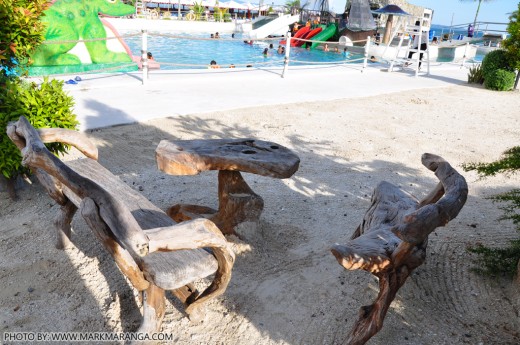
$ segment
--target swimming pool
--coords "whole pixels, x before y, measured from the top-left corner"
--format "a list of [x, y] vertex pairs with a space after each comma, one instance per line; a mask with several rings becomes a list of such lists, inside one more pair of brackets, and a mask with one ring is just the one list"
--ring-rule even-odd
[[[163, 36], [148, 32], [148, 51], [153, 53], [155, 61], [179, 64], [184, 66], [177, 66], [161, 65], [161, 70], [176, 69], [205, 68], [213, 59], [222, 67], [228, 67], [232, 64], [238, 67], [244, 67], [248, 64], [258, 67], [283, 66], [284, 55], [276, 52], [282, 38], [271, 41], [256, 41], [251, 45], [245, 43], [241, 34], [235, 34], [235, 38], [230, 42], [231, 34], [221, 34], [221, 39], [198, 40], [197, 38], [209, 38], [209, 34], [179, 33]], [[303, 61], [305, 63], [291, 62], [291, 65], [303, 65], [312, 62], [343, 62], [362, 57], [358, 54], [352, 54], [346, 59], [343, 54], [331, 51], [325, 53], [322, 49], [308, 50], [297, 47], [291, 47], [290, 60]], [[134, 55], [140, 55], [141, 47], [141, 36], [123, 38]], [[269, 50], [269, 55], [265, 58], [261, 52], [272, 43], [274, 48]], [[203, 66], [188, 66], [190, 65], [205, 65]], [[167, 36], [183, 37], [177, 38]]]

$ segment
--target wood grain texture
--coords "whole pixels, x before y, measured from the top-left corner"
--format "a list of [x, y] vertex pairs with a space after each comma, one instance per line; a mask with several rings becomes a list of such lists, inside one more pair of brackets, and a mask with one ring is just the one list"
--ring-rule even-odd
[[246, 172], [278, 178], [289, 178], [296, 172], [299, 166], [299, 158], [290, 150], [276, 143], [252, 139], [214, 139], [210, 140], [180, 140], [174, 141], [162, 140], [156, 150], [156, 160], [160, 170], [172, 175], [194, 175], [207, 170], [226, 170]]
[[[50, 195], [62, 206], [55, 223], [62, 247], [70, 237], [70, 223], [74, 214], [79, 206], [83, 217], [96, 236], [112, 256], [120, 269], [129, 279], [133, 286], [140, 291], [145, 291], [144, 313], [142, 330], [155, 332], [159, 330], [164, 312], [164, 289], [172, 289], [187, 306], [187, 314], [195, 316], [205, 302], [216, 297], [224, 292], [229, 282], [234, 261], [234, 254], [215, 224], [208, 220], [197, 220], [177, 225], [170, 217], [91, 158], [78, 159], [64, 163], [48, 151], [39, 137], [37, 132], [23, 116], [18, 122], [8, 124], [8, 134], [22, 152], [22, 163], [37, 171]], [[214, 279], [210, 286], [200, 294], [193, 287], [190, 294], [183, 290], [194, 281], [215, 273]], [[47, 131], [47, 138], [62, 138], [63, 134]], [[71, 141], [78, 141], [75, 136]]]
[[97, 148], [84, 133], [73, 130], [61, 128], [41, 128], [37, 130], [37, 131], [42, 142], [47, 143], [60, 142], [66, 144], [71, 145], [75, 147], [86, 156], [97, 161], [98, 157], [98, 150]]
[[179, 222], [202, 217], [212, 220], [224, 234], [229, 235], [233, 234], [239, 236], [235, 231], [235, 227], [241, 223], [246, 222], [257, 222], [261, 215], [264, 205], [263, 199], [250, 188], [243, 178], [240, 172], [236, 171], [219, 171], [218, 178], [218, 189], [219, 209], [216, 210], [203, 206], [180, 204], [175, 205], [169, 208], [167, 212], [170, 217]]
[[331, 250], [340, 265], [350, 270], [361, 269], [370, 272], [379, 278], [379, 293], [373, 304], [360, 309], [358, 318], [345, 343], [352, 345], [364, 344], [382, 328], [387, 311], [397, 292], [414, 269], [421, 265], [425, 260], [428, 235], [439, 226], [444, 226], [458, 215], [467, 199], [468, 189], [465, 179], [442, 158], [432, 154], [423, 154], [422, 159], [423, 165], [435, 173], [440, 182], [423, 200], [419, 201], [409, 194], [387, 182], [381, 182], [374, 190], [370, 206], [350, 241], [344, 245], [335, 244]]

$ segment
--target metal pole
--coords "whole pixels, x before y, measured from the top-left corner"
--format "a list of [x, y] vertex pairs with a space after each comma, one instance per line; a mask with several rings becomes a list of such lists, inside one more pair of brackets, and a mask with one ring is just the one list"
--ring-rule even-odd
[[453, 24], [454, 14], [453, 12], [452, 15], [449, 31], [448, 34], [448, 39], [451, 43], [451, 33]]
[[142, 51], [141, 49], [142, 57], [142, 69], [143, 73], [142, 80], [142, 85], [146, 85], [148, 80], [148, 68], [147, 47], [147, 30], [142, 30]]
[[284, 67], [281, 78], [284, 78], [287, 70], [288, 70], [289, 64], [290, 51], [291, 43], [291, 33], [287, 31], [286, 48], [285, 50]]
[[469, 45], [469, 42], [467, 42], [465, 46], [464, 54], [463, 57], [461, 65], [461, 67], [462, 69], [465, 65], [466, 56]]
[[369, 36], [367, 36], [367, 42], [365, 46], [364, 55], [363, 68], [362, 72], [366, 69], [367, 65], [368, 56], [371, 43], [371, 37]]
[[178, 15], [177, 20], [180, 20], [181, 18], [181, 5], [180, 0], [178, 0]]

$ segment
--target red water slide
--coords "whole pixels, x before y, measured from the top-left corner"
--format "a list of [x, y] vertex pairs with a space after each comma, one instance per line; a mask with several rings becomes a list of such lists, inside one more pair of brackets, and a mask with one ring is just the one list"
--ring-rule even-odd
[[[310, 39], [314, 36], [321, 32], [323, 30], [322, 27], [318, 27], [314, 29], [309, 31], [302, 36], [301, 38], [304, 39]], [[305, 44], [306, 43], [305, 41], [295, 40], [294, 43], [294, 46], [299, 47]], [[291, 42], [291, 46], [292, 44], [293, 42]]]
[[[291, 46], [295, 46], [296, 43], [300, 41], [298, 41], [292, 40], [292, 38], [297, 38], [301, 38], [301, 37], [309, 32], [310, 32], [310, 27], [309, 27], [303, 26], [305, 27], [300, 28], [293, 37], [291, 38]], [[286, 40], [281, 40], [280, 43], [282, 45], [286, 44]]]

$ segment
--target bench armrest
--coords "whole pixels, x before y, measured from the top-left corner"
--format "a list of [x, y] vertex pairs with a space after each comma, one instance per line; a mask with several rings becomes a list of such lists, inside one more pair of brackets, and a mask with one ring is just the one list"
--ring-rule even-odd
[[43, 128], [39, 129], [36, 129], [43, 143], [47, 143], [60, 142], [66, 144], [71, 145], [75, 147], [86, 156], [97, 161], [98, 157], [98, 150], [97, 148], [84, 133], [73, 130], [60, 128]]
[[226, 240], [214, 223], [206, 219], [195, 219], [195, 220], [183, 222], [172, 226], [145, 230], [145, 232], [149, 239], [149, 253], [160, 251], [171, 251], [187, 249], [192, 249], [208, 247], [213, 248], [219, 248], [228, 249], [228, 244]]
[[195, 314], [199, 307], [206, 301], [214, 298], [224, 293], [228, 285], [231, 278], [231, 271], [235, 260], [235, 256], [225, 238], [215, 224], [209, 220], [205, 219], [195, 219], [195, 220], [183, 222], [173, 226], [153, 229], [145, 231], [149, 239], [149, 253], [157, 251], [167, 251], [210, 247], [218, 263], [218, 269], [210, 286], [199, 295], [196, 299], [186, 302], [188, 305], [185, 311], [190, 315]]
[[[70, 145], [75, 147], [86, 156], [95, 160], [98, 160], [98, 149], [90, 140], [86, 135], [78, 131], [60, 128], [43, 128], [39, 129], [35, 129], [42, 143], [48, 143], [59, 142]], [[10, 138], [21, 151], [26, 147], [25, 138], [16, 133], [16, 122], [10, 122], [7, 128], [7, 133]], [[30, 125], [28, 121], [26, 125]]]

